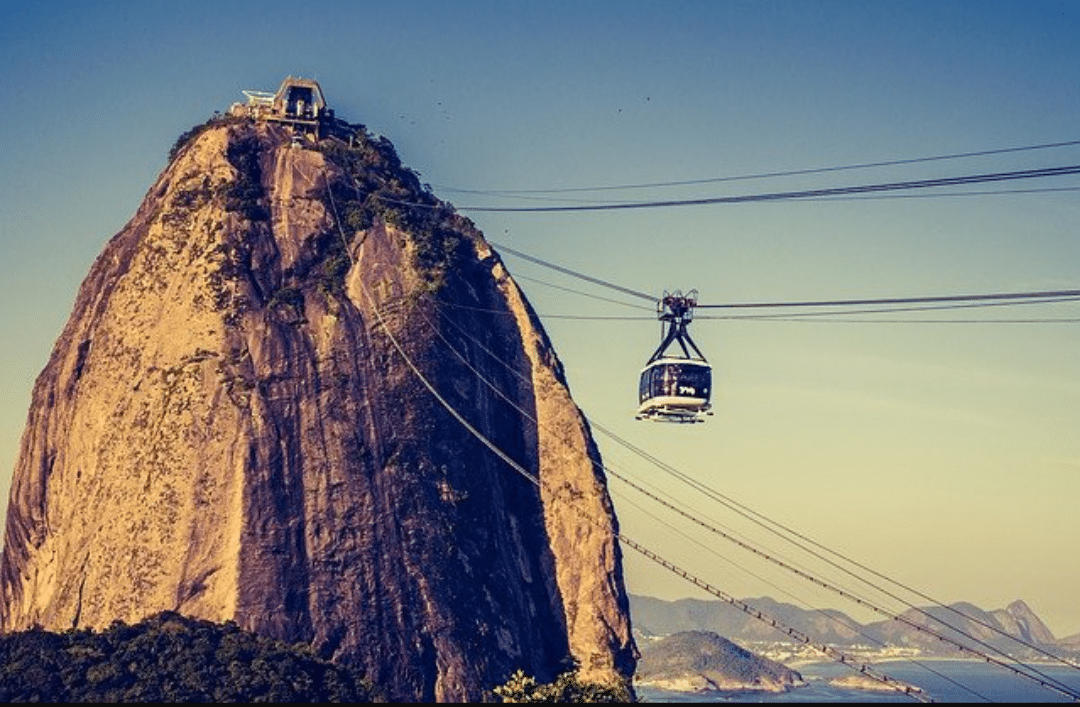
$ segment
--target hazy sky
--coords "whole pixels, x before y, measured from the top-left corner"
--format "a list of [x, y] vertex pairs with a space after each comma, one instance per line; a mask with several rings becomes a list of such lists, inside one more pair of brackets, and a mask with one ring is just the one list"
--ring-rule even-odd
[[[44, 366], [92, 261], [134, 213], [180, 133], [243, 98], [242, 89], [275, 90], [287, 74], [317, 78], [338, 116], [390, 138], [402, 159], [495, 242], [642, 293], [697, 288], [702, 304], [905, 297], [1080, 288], [1080, 191], [977, 196], [791, 201], [580, 212], [484, 212], [467, 207], [690, 199], [936, 178], [1080, 164], [1080, 146], [793, 176], [618, 190], [585, 188], [682, 182], [883, 162], [1080, 140], [1080, 2], [720, 2], [192, 2], [25, 2], [0, 9], [0, 67], [5, 118], [0, 137], [0, 487], [4, 508], [34, 379]], [[705, 425], [675, 426], [635, 421], [637, 375], [659, 339], [650, 304], [505, 255], [551, 335], [576, 400], [591, 420], [703, 484], [937, 600], [996, 609], [1023, 598], [1059, 637], [1080, 632], [1080, 435], [1080, 323], [1029, 323], [1033, 319], [1080, 319], [1080, 303], [865, 315], [888, 323], [716, 319], [724, 310], [700, 310], [690, 332], [715, 368], [715, 414]], [[878, 619], [717, 537], [706, 537], [614, 478], [611, 487], [625, 534], [736, 597], [769, 596]], [[692, 507], [730, 533], [822, 576], [850, 580], [748, 525], [602, 434], [596, 435], [610, 467]], [[705, 595], [627, 549], [629, 591], [668, 598]], [[1080, 188], [1076, 176], [973, 185], [969, 191]], [[910, 323], [930, 317], [957, 323]]]

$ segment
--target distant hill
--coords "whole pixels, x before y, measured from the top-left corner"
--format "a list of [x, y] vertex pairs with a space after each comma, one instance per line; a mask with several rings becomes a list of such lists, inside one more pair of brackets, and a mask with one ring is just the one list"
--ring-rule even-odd
[[648, 644], [643, 644], [635, 678], [637, 684], [682, 691], [737, 690], [759, 690], [773, 692], [781, 692], [804, 683], [801, 675], [779, 663], [757, 655], [710, 631], [688, 631], [676, 633]]
[[1059, 644], [1072, 650], [1080, 654], [1080, 634], [1076, 634], [1059, 640]]
[[[1004, 637], [1002, 633], [1034, 646], [1049, 649], [1060, 649], [1065, 647], [1022, 600], [1011, 602], [1005, 609], [986, 611], [966, 602], [957, 603], [947, 607], [924, 607], [919, 610], [910, 609], [899, 616], [902, 620], [893, 619], [866, 625], [867, 633], [882, 642], [912, 646], [930, 654], [954, 652], [936, 636], [960, 640], [963, 634], [996, 648], [1023, 656], [1034, 654], [1030, 649], [1018, 649], [1017, 642]], [[926, 628], [930, 631], [919, 631], [915, 626]]]
[[[663, 636], [686, 631], [710, 631], [736, 640], [767, 641], [790, 640], [788, 636], [726, 602], [715, 600], [683, 599], [668, 601], [646, 596], [631, 595], [630, 600], [633, 628], [644, 637]], [[749, 604], [786, 626], [797, 628], [819, 641], [837, 644], [859, 643], [862, 625], [842, 612], [833, 610], [813, 612], [766, 597], [744, 600]]]
[[[983, 643], [1006, 651], [1020, 658], [1033, 657], [1041, 650], [1075, 653], [1080, 649], [1080, 636], [1058, 640], [1026, 603], [1018, 599], [1003, 609], [987, 611], [968, 603], [908, 610], [895, 619], [863, 624], [836, 610], [812, 611], [765, 597], [742, 600], [781, 624], [813, 637], [814, 641], [839, 646], [893, 645], [915, 648], [925, 655], [942, 656], [958, 655], [958, 649], [940, 636], [958, 640], [961, 632]], [[750, 642], [791, 641], [788, 636], [726, 602], [692, 599], [668, 601], [646, 596], [630, 595], [632, 621], [635, 632], [644, 639], [692, 631], [710, 631], [736, 641]], [[1035, 648], [1027, 647], [1008, 637], [1013, 637]], [[964, 644], [973, 645], [971, 639], [964, 639]]]

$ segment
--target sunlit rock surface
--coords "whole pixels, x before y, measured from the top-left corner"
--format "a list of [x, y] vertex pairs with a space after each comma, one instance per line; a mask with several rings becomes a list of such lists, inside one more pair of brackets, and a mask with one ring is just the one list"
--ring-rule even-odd
[[[73, 312], [36, 384], [12, 485], [0, 575], [0, 625], [5, 630], [103, 628], [117, 620], [133, 623], [164, 609], [248, 629], [291, 642], [310, 642], [325, 656], [357, 665], [394, 700], [477, 700], [519, 667], [544, 681], [576, 660], [585, 679], [608, 682], [628, 678], [636, 665], [613, 511], [590, 432], [566, 386], [560, 364], [529, 304], [477, 229], [422, 187], [385, 140], [372, 138], [360, 125], [344, 140], [292, 146], [288, 128], [231, 118], [202, 128], [178, 150], [129, 224], [108, 242], [79, 291]], [[540, 489], [498, 454], [542, 479]], [[457, 419], [423, 383], [421, 375], [462, 419]]]

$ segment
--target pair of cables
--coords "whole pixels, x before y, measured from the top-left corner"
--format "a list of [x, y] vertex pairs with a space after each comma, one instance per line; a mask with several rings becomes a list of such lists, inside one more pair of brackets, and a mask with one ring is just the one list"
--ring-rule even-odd
[[[818, 587], [831, 591], [848, 600], [971, 655], [1073, 699], [1080, 700], [1080, 694], [1065, 684], [941, 618], [934, 616], [861, 574], [870, 574], [914, 593], [946, 612], [959, 612], [819, 544], [781, 524], [768, 519], [642, 451], [590, 418], [589, 425], [693, 488], [698, 492], [762, 526], [806, 552], [901, 603], [914, 613], [929, 620], [925, 625], [908, 616], [888, 610], [868, 599], [798, 567], [778, 555], [739, 538], [681, 504], [664, 498], [597, 459], [592, 460], [607, 474], [644, 496], [720, 538]], [[918, 699], [918, 695], [898, 681], [873, 673], [872, 669], [833, 647], [814, 642], [812, 637], [780, 622], [744, 602], [735, 599], [698, 575], [666, 559], [663, 554], [649, 549], [620, 533], [620, 542], [708, 593], [845, 665], [855, 665], [862, 674]], [[440, 328], [420, 313], [426, 324], [480, 381], [519, 412], [526, 421], [540, 425], [528, 412], [519, 407], [484, 375], [440, 332]], [[978, 619], [960, 614], [965, 619], [1042, 655], [1076, 669], [1080, 667]], [[436, 311], [477, 347], [524, 382], [529, 378], [500, 358], [441, 311], [441, 303], [435, 301]], [[828, 552], [853, 566], [854, 571], [823, 555]], [[926, 669], [949, 681], [954, 681], [924, 665]], [[520, 469], [538, 484], [543, 483], [527, 471]], [[982, 696], [957, 683], [960, 687], [978, 697]]]
[[[923, 319], [913, 320], [880, 319], [876, 320], [825, 320], [827, 316], [878, 313], [887, 313], [994, 307], [1024, 304], [1040, 304], [1080, 301], [1080, 289], [1061, 289], [1057, 290], [872, 298], [712, 303], [696, 304], [695, 309], [735, 311], [756, 310], [817, 310], [762, 314], [743, 315], [731, 314], [697, 317], [699, 319], [734, 319], [795, 321], [801, 319], [816, 319], [820, 321], [844, 321], [874, 323], [1071, 323], [1080, 322], [1080, 318], [1035, 318], [1004, 320], [980, 319], [956, 320]], [[658, 297], [559, 265], [501, 244], [492, 242], [493, 247], [537, 265], [616, 292], [655, 303]], [[636, 319], [644, 317], [598, 317], [608, 319]], [[569, 291], [594, 298], [591, 294], [574, 290]], [[845, 309], [849, 307], [874, 307], [870, 309]], [[542, 285], [558, 287], [538, 280]], [[608, 300], [621, 304], [629, 304], [621, 301]], [[824, 311], [820, 308], [834, 308]]]
[[[373, 310], [383, 325], [383, 330], [390, 339], [394, 347], [403, 358], [410, 369], [442, 406], [464, 426], [467, 430], [517, 472], [538, 486], [544, 485], [542, 479], [523, 467], [492, 443], [479, 429], [474, 426], [444, 398], [411, 360], [393, 335], [391, 328], [386, 326], [376, 303], [364, 287], [364, 294], [368, 298]], [[790, 636], [805, 643], [813, 645], [812, 638], [790, 627], [784, 627], [775, 620], [765, 616], [748, 605], [727, 595], [721, 590], [686, 570], [665, 559], [659, 554], [626, 537], [622, 533], [617, 533], [617, 538], [622, 544], [639, 552], [649, 559], [690, 581], [711, 594], [786, 633]], [[1020, 675], [1074, 699], [1080, 699], [1080, 694], [1037, 671], [1030, 672], [1013, 667], [1006, 663], [966, 646], [958, 646], [963, 650], [969, 650], [989, 661], [1015, 671]], [[868, 665], [858, 665], [857, 669], [865, 675], [916, 699], [925, 700], [921, 693], [900, 682], [879, 674]], [[858, 662], [831, 646], [819, 645], [813, 647], [847, 665], [854, 665]], [[349, 253], [344, 233], [341, 229], [340, 221], [332, 193], [328, 189], [338, 229]], [[460, 353], [453, 349], [456, 354], [467, 364], [474, 373], [479, 374]], [[993, 298], [1015, 299], [1019, 298], [1007, 294]], [[481, 380], [490, 386], [490, 382], [481, 376]], [[912, 624], [921, 631], [927, 628]], [[942, 640], [950, 640], [942, 635], [937, 635]], [[645, 493], [657, 501], [656, 495]], [[948, 301], [955, 301], [956, 297], [950, 297]], [[639, 294], [652, 300], [651, 296]], [[859, 304], [866, 304], [866, 301], [860, 300]], [[625, 289], [624, 294], [633, 292]], [[926, 297], [918, 300], [925, 301]]]

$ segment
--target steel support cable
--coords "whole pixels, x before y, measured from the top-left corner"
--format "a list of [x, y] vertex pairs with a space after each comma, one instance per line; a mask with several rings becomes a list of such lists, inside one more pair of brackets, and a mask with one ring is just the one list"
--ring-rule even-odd
[[1080, 289], [1030, 292], [990, 293], [935, 296], [854, 299], [838, 300], [796, 301], [777, 303], [745, 303], [699, 304], [694, 307], [700, 309], [770, 308], [822, 307], [827, 306], [855, 306], [885, 304], [902, 304], [991, 301], [1012, 300], [1052, 300], [1073, 299], [1080, 297]]
[[[985, 293], [937, 296], [821, 300], [706, 304], [696, 304], [694, 309], [795, 308], [833, 306], [851, 306], [895, 304], [942, 303], [951, 302], [1016, 301], [1030, 300], [1064, 301], [1080, 298], [1080, 288], [1031, 292]], [[637, 297], [647, 299], [654, 303], [658, 301], [657, 297], [594, 277], [550, 262], [494, 242], [489, 242], [492, 246], [533, 263], [579, 279]]]
[[[801, 323], [858, 324], [945, 324], [949, 325], [966, 324], [1049, 324], [1080, 323], [1080, 318], [1009, 319], [831, 319], [827, 318], [815, 319], [794, 317], [790, 318], [772, 318], [764, 319], [751, 317], [732, 317], [731, 319], [751, 321], [767, 321]], [[709, 317], [701, 317], [705, 319], [713, 319]]]
[[[1008, 304], [1027, 304], [1036, 303], [1032, 298], [1041, 296], [1046, 297], [1051, 295], [1068, 294], [1072, 294], [1072, 291], [1060, 291], [1053, 293], [1009, 293], [989, 295], [959, 296], [950, 296], [943, 301], [957, 301], [962, 298], [967, 299], [975, 299], [979, 301], [971, 304], [959, 305], [948, 305], [940, 307], [930, 307], [925, 309], [938, 309], [968, 307], [993, 306]], [[981, 622], [977, 622], [992, 630], [997, 632], [1010, 639], [1018, 642], [1059, 661], [1069, 664], [1068, 662], [1033, 645], [1017, 639], [987, 624]], [[908, 602], [904, 602], [901, 598], [888, 594], [893, 598], [903, 603], [910, 608], [925, 614], [925, 613]], [[835, 304], [850, 302], [862, 304], [870, 302], [867, 300], [851, 300], [847, 301], [833, 301], [830, 303]], [[904, 298], [908, 301], [914, 300], [919, 301], [924, 301], [931, 300], [931, 298]], [[1011, 301], [1003, 302], [990, 302], [984, 301], [990, 299], [1003, 299], [1003, 298]], [[1075, 297], [1063, 298], [1048, 300], [1046, 301], [1062, 301], [1075, 299]], [[942, 624], [962, 634], [964, 633], [946, 623], [942, 621]], [[576, 276], [581, 274], [559, 268]], [[881, 588], [869, 583], [880, 591], [886, 591]], [[604, 282], [591, 278], [590, 281], [599, 282]], [[936, 604], [941, 605], [940, 602], [930, 600]], [[850, 571], [840, 567], [850, 575]], [[506, 249], [510, 252], [517, 253], [511, 249]], [[860, 581], [866, 582], [866, 580], [859, 577]], [[1075, 292], [1080, 295], [1080, 290]], [[889, 310], [877, 310], [880, 311], [891, 311]], [[543, 261], [539, 262], [549, 265]], [[904, 308], [907, 309], [916, 309], [914, 308]], [[531, 259], [531, 256], [525, 256]]]
[[554, 289], [583, 296], [589, 298], [621, 305], [637, 309], [654, 310], [655, 308], [603, 297], [582, 291], [553, 284], [539, 279], [517, 274], [514, 279], [532, 282]]
[[[721, 530], [709, 526], [682, 510], [673, 506], [666, 501], [656, 497], [645, 489], [640, 488], [613, 469], [599, 462], [610, 474], [647, 496], [685, 517], [753, 553], [766, 558], [771, 562], [780, 566], [822, 587], [838, 593], [848, 599], [873, 610], [877, 613], [906, 624], [915, 629], [926, 633], [957, 646], [961, 651], [968, 650], [985, 659], [989, 662], [997, 662], [989, 657], [970, 648], [956, 643], [947, 639], [931, 629], [925, 629], [914, 623], [868, 602], [864, 599], [842, 589], [835, 587], [792, 566], [787, 567], [785, 562], [760, 551], [741, 540], [728, 535]], [[856, 574], [792, 540], [781, 535], [775, 530], [750, 517], [744, 512], [728, 505], [729, 509], [780, 537], [798, 548], [836, 568], [888, 596], [929, 619], [938, 623], [1011, 660], [1015, 660], [1012, 656], [992, 646], [983, 642], [960, 629], [932, 616], [925, 611], [904, 600], [900, 597]], [[708, 487], [700, 485], [671, 467], [668, 466], [610, 432], [600, 424], [590, 419], [590, 424], [636, 453], [684, 481], [700, 492]], [[528, 419], [533, 419], [510, 400], [492, 383], [478, 371], [436, 330], [441, 339], [473, 372], [486, 385], [515, 408]], [[991, 625], [973, 618], [965, 617], [1015, 642], [1032, 649], [1067, 665], [1071, 663], [1030, 643], [1012, 636]], [[522, 379], [527, 379], [514, 368], [497, 356], [454, 322], [441, 313], [437, 305], [436, 310], [445, 320], [450, 322], [496, 361]], [[1053, 681], [1054, 679], [1025, 664], [1025, 668], [1048, 680]], [[714, 495], [706, 493], [711, 498], [727, 505], [724, 501]], [[922, 594], [926, 599], [939, 606], [945, 606], [938, 602]], [[964, 616], [950, 607], [943, 607], [957, 614]], [[891, 583], [904, 586], [894, 580], [888, 579]], [[830, 551], [834, 555], [842, 556], [837, 553]], [[429, 327], [434, 328], [428, 320]], [[770, 521], [779, 527], [783, 526]], [[1038, 679], [1029, 677], [1041, 683]]]
[[550, 269], [626, 294], [648, 300], [655, 303], [658, 299], [653, 295], [630, 289], [562, 267], [497, 243], [489, 242], [493, 246], [526, 260]]
[[[364, 294], [389, 340], [410, 369], [433, 396], [462, 426], [501, 459], [539, 488], [546, 488], [544, 482], [520, 465], [472, 425], [442, 396], [419, 370], [394, 336], [375, 301], [361, 279], [360, 284]], [[623, 543], [716, 596], [784, 631], [793, 637], [802, 636], [803, 642], [813, 646], [811, 639], [792, 628], [786, 627], [746, 604], [726, 595], [722, 591], [699, 579], [618, 532], [613, 532], [614, 536]], [[859, 671], [877, 681], [924, 701], [921, 696], [911, 692], [911, 688], [887, 676], [879, 675], [866, 665], [859, 665]], [[829, 646], [814, 646], [824, 653], [844, 664], [850, 665], [854, 659]], [[355, 264], [337, 215], [337, 211], [332, 194], [328, 189], [337, 227], [351, 264]], [[1051, 689], [1058, 689], [1014, 669], [1015, 673], [1033, 680]], [[1080, 699], [1080, 693], [1064, 693], [1075, 698]], [[989, 662], [998, 662], [987, 656], [982, 656]], [[586, 520], [593, 520], [585, 513], [581, 513]], [[972, 650], [963, 646], [957, 646], [962, 650]]]
[[796, 176], [911, 164], [984, 156], [1080, 145], [1080, 140], [1069, 141], [934, 156], [891, 160], [832, 167], [814, 168], [702, 179], [593, 187], [549, 189], [517, 190], [491, 190], [465, 189], [437, 186], [436, 188], [447, 192], [497, 196], [508, 196], [524, 194], [549, 194], [604, 191], [680, 186], [781, 177]]
[[[809, 637], [793, 628], [785, 626], [776, 620], [740, 601], [734, 599], [715, 587], [663, 558], [658, 554], [633, 541], [621, 533], [604, 526], [584, 512], [579, 511], [582, 518], [599, 526], [602, 530], [611, 532], [618, 541], [698, 586], [704, 590], [797, 639], [846, 665], [856, 665], [859, 672], [898, 691], [924, 701], [928, 701], [905, 684], [872, 670], [869, 665], [859, 664], [851, 657], [829, 646], [815, 645]], [[523, 467], [464, 418], [434, 387], [412, 361], [397, 340], [367, 288], [361, 280], [361, 287], [384, 332], [408, 367], [421, 383], [444, 409], [480, 442], [519, 474], [539, 488], [544, 488], [555, 495], [556, 490], [552, 489], [534, 474]], [[564, 498], [571, 507], [578, 508], [573, 498]]]
[[882, 587], [780, 533], [777, 528], [858, 568], [888, 582], [960, 617], [971, 621], [1020, 645], [1071, 668], [1080, 669], [1080, 665], [1046, 650], [1032, 643], [1011, 635], [1002, 630], [975, 617], [969, 616], [935, 599], [829, 548], [794, 530], [757, 512], [673, 467], [615, 434], [590, 418], [590, 425], [632, 452], [730, 510], [783, 539], [803, 551], [906, 606], [923, 616], [963, 635], [967, 635], [964, 631], [948, 624]]
[[923, 193], [900, 194], [894, 193], [879, 195], [863, 196], [833, 196], [817, 198], [808, 198], [803, 201], [865, 201], [911, 199], [927, 199], [980, 196], [988, 196], [1076, 192], [1080, 191], [1080, 187], [1056, 187], [1052, 188], [1006, 189], [975, 191]]
[[764, 613], [743, 602], [738, 600], [644, 547], [620, 536], [620, 541], [659, 565], [690, 582], [704, 591], [733, 606], [739, 610], [767, 624], [797, 641], [811, 647], [838, 662], [852, 668], [878, 682], [921, 702], [933, 702], [933, 700], [915, 691], [912, 687], [885, 675], [875, 673], [869, 665], [856, 663], [855, 659], [826, 644], [817, 644], [806, 634], [791, 627], [787, 627]]
[[[706, 544], [658, 517], [630, 498], [619, 495], [622, 503], [627, 503], [656, 522], [682, 538], [688, 543], [693, 544], [736, 569], [747, 574], [792, 600], [796, 605], [803, 604], [803, 600], [796, 596], [792, 592], [765, 578], [758, 575], [718, 552], [715, 547]], [[804, 609], [863, 638], [869, 643], [883, 649], [889, 647], [886, 643], [864, 632], [857, 623], [844, 621], [833, 613], [819, 608], [810, 607]], [[903, 660], [929, 673], [971, 695], [986, 702], [992, 702], [991, 699], [955, 679], [912, 657], [907, 657]]]
[[[456, 348], [430, 320], [426, 314], [419, 312], [429, 327], [472, 373], [492, 391], [520, 414], [525, 419], [535, 424], [541, 425], [529, 412], [514, 402], [508, 395], [504, 393], [479, 370]], [[706, 545], [653, 514], [632, 500], [626, 500], [632, 505], [661, 525], [667, 528], [737, 569], [795, 599], [794, 595], [777, 585], [741, 566], [736, 562], [718, 553], [715, 547]], [[519, 379], [531, 384], [528, 377], [509, 364], [444, 314], [436, 301], [432, 300], [435, 304], [435, 312], [474, 343], [489, 356]], [[909, 661], [936, 676], [955, 685], [959, 689], [990, 702], [986, 697], [958, 681], [914, 660]], [[819, 610], [813, 610], [828, 620], [852, 631], [880, 647], [885, 647], [885, 643], [867, 635], [859, 628], [840, 621], [838, 617]], [[611, 467], [600, 460], [590, 456], [591, 460], [607, 472], [611, 472]]]
[[[658, 554], [631, 540], [620, 532], [614, 532], [615, 537], [621, 542], [712, 594], [807, 645], [844, 664], [850, 666], [856, 663], [855, 659], [832, 647], [814, 644], [809, 636], [783, 624], [745, 603], [737, 600], [663, 558]], [[534, 474], [525, 469], [506, 454], [474, 427], [440, 395], [412, 362], [384, 323], [382, 328], [412, 371], [440, 404], [472, 434], [515, 470], [539, 488], [545, 488], [550, 492], [555, 492]], [[875, 672], [868, 665], [862, 664], [856, 668], [862, 673], [898, 691], [914, 696], [910, 686]], [[466, 365], [484, 382], [490, 386], [490, 382], [465, 360]], [[365, 293], [381, 322], [381, 315], [365, 289]], [[581, 512], [583, 519], [597, 523], [587, 513]], [[571, 506], [577, 508], [572, 498], [565, 498]], [[516, 407], [507, 397], [501, 396]], [[519, 412], [525, 412], [518, 407]]]
[[[1049, 296], [1044, 298], [1014, 298], [951, 304], [848, 310], [790, 312], [777, 314], [723, 315], [718, 316], [700, 315], [694, 319], [745, 320], [805, 320], [836, 315], [847, 316], [851, 315], [908, 312], [916, 312], [1010, 306], [1049, 304], [1080, 301], [1080, 296], [1067, 296], [1057, 297]], [[1065, 321], [1057, 320], [1037, 319], [1028, 321]]]
[[[899, 312], [927, 312], [943, 310], [1046, 304], [1080, 301], [1080, 297], [1063, 297], [1038, 300], [1008, 301], [994, 301], [965, 304], [955, 304], [935, 306], [904, 307], [816, 312], [801, 312], [778, 314], [712, 315], [696, 315], [693, 320], [809, 322], [822, 321], [845, 323], [1076, 323], [1080, 318], [974, 319], [842, 319], [828, 320], [828, 316], [844, 316], [868, 314], [883, 314]], [[541, 318], [548, 319], [646, 321], [655, 321], [657, 316], [601, 315], [575, 315], [543, 314]], [[444, 306], [505, 316], [512, 316], [506, 311], [475, 307], [438, 300]], [[527, 279], [516, 275], [515, 279]]]
[[[948, 305], [936, 307], [899, 308], [823, 313], [800, 313], [773, 315], [697, 315], [694, 320], [769, 322], [834, 323], [849, 324], [1029, 324], [1052, 323], [1079, 323], [1080, 318], [976, 319], [828, 319], [829, 315], [851, 315], [874, 313], [947, 310], [971, 307], [1012, 306], [1020, 304], [1036, 304], [1073, 301], [1075, 298], [1047, 299], [1043, 302], [1004, 302], [973, 305]], [[656, 321], [656, 316], [538, 314], [543, 320], [619, 321]], [[488, 313], [499, 316], [514, 316], [506, 311], [465, 305], [441, 300], [434, 300], [443, 306], [463, 310]], [[516, 275], [514, 279], [527, 279]]]
[[[824, 202], [883, 201], [909, 199], [932, 199], [1031, 194], [1066, 193], [1080, 192], [1080, 187], [1053, 187], [1051, 188], [1005, 189], [951, 192], [917, 193], [900, 193], [892, 192], [881, 194], [864, 195], [860, 194], [850, 196], [844, 195], [807, 196], [803, 198], [781, 199], [777, 201]], [[581, 204], [599, 204], [605, 211], [626, 204], [634, 205], [641, 202], [623, 201], [610, 201], [600, 202], [593, 200], [544, 198], [538, 197], [516, 197], [522, 199], [540, 201], [557, 201], [562, 204], [570, 203]], [[376, 195], [376, 198], [387, 203], [400, 206], [430, 209], [442, 208], [445, 204], [434, 204], [411, 201]], [[485, 210], [485, 207], [459, 207], [464, 210]], [[491, 210], [510, 211], [514, 209], [504, 208]], [[529, 209], [517, 209], [523, 211]]]
[[[829, 646], [813, 644], [810, 638], [795, 629], [788, 627], [730, 596], [663, 558], [658, 554], [631, 540], [623, 534], [601, 524], [579, 508], [573, 498], [567, 498], [568, 505], [576, 510], [583, 519], [597, 525], [604, 531], [610, 531], [618, 541], [719, 598], [730, 603], [737, 608], [763, 621], [844, 664], [893, 689], [921, 701], [931, 701], [901, 682], [875, 671], [867, 665], [858, 663], [853, 658]], [[538, 488], [545, 488], [555, 496], [557, 491], [547, 486], [539, 477], [528, 471], [466, 420], [433, 386], [413, 362], [396, 338], [366, 286], [360, 278], [361, 289], [388, 339], [411, 371], [441, 406], [471, 434], [494, 454], [527, 480]], [[345, 246], [351, 264], [355, 264], [339, 221], [337, 221], [337, 210], [331, 193], [330, 198], [338, 231]]]
[[[709, 524], [641, 487], [602, 462], [595, 460], [606, 472], [643, 494], [680, 515], [744, 549], [820, 587], [824, 588], [877, 613], [904, 624], [919, 632], [926, 633], [963, 651], [967, 651], [989, 662], [1005, 668], [1044, 687], [1077, 699], [1080, 695], [1064, 684], [1021, 662], [1006, 653], [943, 621], [891, 594], [847, 569], [833, 563], [756, 521], [752, 521], [813, 556], [826, 562], [897, 600], [906, 606], [1009, 660], [1013, 660], [1034, 674], [1029, 674], [947, 637], [928, 627], [921, 626], [899, 615], [881, 608], [854, 594], [818, 578], [769, 553], [764, 552], [718, 528]], [[478, 371], [436, 330], [440, 338], [481, 381], [528, 419], [540, 424], [501, 392], [497, 387]], [[468, 333], [457, 327], [463, 334], [471, 339], [492, 358], [525, 381], [526, 377], [493, 353]], [[982, 624], [1006, 637], [1037, 650], [1037, 647], [1015, 638], [987, 624]], [[589, 423], [620, 442], [620, 439], [590, 419]], [[1041, 651], [1046, 655], [1062, 660], [1045, 651]], [[747, 517], [745, 513], [736, 510], [737, 514]], [[434, 328], [426, 316], [429, 327]]]
[[[776, 304], [759, 303], [732, 305], [697, 305], [701, 307], [752, 307], [781, 306], [793, 307], [858, 305], [890, 303], [968, 302], [970, 304], [956, 304], [939, 307], [899, 308], [888, 310], [869, 310], [874, 312], [891, 311], [905, 311], [994, 306], [1009, 304], [1035, 304], [1049, 302], [1074, 301], [1080, 294], [1080, 290], [1060, 290], [1060, 291], [1017, 293], [1004, 293], [932, 297], [847, 300], [835, 300], [819, 302], [799, 302]], [[606, 286], [612, 286], [611, 284], [544, 261], [503, 246], [498, 246], [514, 254], [547, 267]], [[1059, 657], [1049, 653], [1031, 644], [1019, 640], [1023, 644], [1057, 660], [1068, 663]], [[986, 624], [982, 624], [1015, 641], [1017, 639]], [[820, 313], [808, 313], [801, 316], [813, 316]], [[619, 286], [613, 286], [622, 291], [627, 289]], [[944, 626], [957, 630], [943, 621]], [[909, 608], [918, 609], [905, 601]], [[764, 315], [767, 317], [780, 315]]]
[[[790, 599], [798, 605], [804, 601], [790, 591], [740, 565], [733, 560], [719, 553], [714, 546], [708, 545], [660, 518], [629, 497], [619, 494], [618, 498], [632, 506], [655, 522], [665, 527], [671, 532], [683, 538], [685, 542], [696, 546], [738, 570], [745, 573]], [[842, 620], [834, 612], [830, 612], [811, 606], [809, 610], [830, 622], [854, 633], [881, 649], [887, 648], [888, 644], [864, 632], [859, 624]], [[975, 697], [987, 702], [993, 701], [954, 678], [947, 675], [912, 657], [908, 657], [904, 660], [910, 663]]]
[[[1003, 656], [1005, 660], [998, 659], [976, 650], [928, 627], [922, 626], [902, 615], [887, 611], [848, 591], [830, 584], [796, 567], [790, 563], [763, 551], [735, 537], [718, 527], [703, 520], [650, 492], [626, 477], [609, 469], [611, 475], [691, 522], [759, 557], [807, 581], [872, 611], [934, 637], [953, 646], [962, 652], [968, 652], [979, 656], [987, 662], [997, 665], [1051, 690], [1080, 701], [1080, 693], [1035, 669], [1018, 661], [1012, 656], [940, 619], [935, 619], [938, 623], [962, 635], [989, 650]], [[1031, 671], [1032, 675], [1004, 661], [1011, 660]]]
[[1080, 165], [1065, 166], [970, 175], [851, 186], [704, 198], [552, 206], [531, 206], [509, 207], [487, 206], [459, 206], [457, 210], [479, 212], [564, 212], [618, 210], [725, 204], [814, 199], [825, 197], [942, 187], [946, 186], [1062, 176], [1080, 174]]

